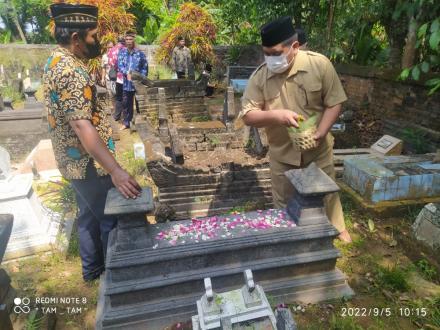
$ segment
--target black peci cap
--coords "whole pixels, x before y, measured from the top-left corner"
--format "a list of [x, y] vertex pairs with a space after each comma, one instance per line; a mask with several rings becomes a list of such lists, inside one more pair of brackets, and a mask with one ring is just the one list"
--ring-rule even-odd
[[77, 28], [93, 28], [97, 27], [98, 19], [98, 9], [96, 6], [84, 5], [76, 5], [61, 3], [50, 5], [51, 14], [54, 21], [56, 27]]
[[295, 34], [295, 30], [292, 21], [291, 17], [286, 16], [281, 18], [280, 18], [270, 22], [262, 26], [260, 33], [261, 33], [262, 45], [266, 47], [271, 47], [280, 43], [290, 38]]
[[295, 29], [298, 36], [298, 41], [300, 46], [301, 46], [307, 42], [307, 39], [305, 31], [300, 27], [298, 27]]

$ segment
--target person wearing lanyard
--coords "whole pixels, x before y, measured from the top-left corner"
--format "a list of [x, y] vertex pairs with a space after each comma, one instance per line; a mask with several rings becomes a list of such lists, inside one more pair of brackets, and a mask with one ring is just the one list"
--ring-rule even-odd
[[148, 63], [145, 54], [139, 49], [135, 47], [135, 32], [128, 32], [125, 37], [125, 44], [126, 48], [122, 48], [119, 52], [118, 57], [118, 70], [122, 73], [124, 78], [123, 83], [123, 122], [120, 130], [122, 130], [130, 128], [130, 124], [133, 117], [133, 107], [135, 91], [131, 76], [132, 72], [135, 71], [145, 76], [148, 76]]

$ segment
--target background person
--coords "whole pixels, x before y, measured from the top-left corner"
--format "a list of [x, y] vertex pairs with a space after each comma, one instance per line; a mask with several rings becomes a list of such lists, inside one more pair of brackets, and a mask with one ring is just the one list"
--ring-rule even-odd
[[108, 51], [109, 78], [113, 82], [115, 87], [113, 93], [114, 91], [114, 108], [113, 117], [115, 121], [120, 121], [122, 116], [123, 108], [123, 86], [124, 78], [122, 72], [119, 71], [118, 66], [118, 56], [121, 49], [125, 47], [125, 37], [121, 36], [118, 39], [118, 43]]
[[148, 63], [145, 54], [140, 49], [136, 48], [135, 41], [135, 32], [128, 32], [125, 37], [125, 48], [120, 49], [118, 56], [118, 70], [122, 73], [124, 78], [123, 83], [123, 116], [121, 130], [128, 129], [133, 118], [133, 114], [135, 91], [134, 85], [132, 81], [131, 74], [134, 70], [145, 76], [148, 76]]
[[191, 54], [189, 49], [185, 45], [185, 40], [183, 37], [179, 37], [177, 46], [173, 49], [172, 58], [171, 62], [172, 70], [176, 72], [178, 79], [184, 79], [186, 78], [191, 61]]

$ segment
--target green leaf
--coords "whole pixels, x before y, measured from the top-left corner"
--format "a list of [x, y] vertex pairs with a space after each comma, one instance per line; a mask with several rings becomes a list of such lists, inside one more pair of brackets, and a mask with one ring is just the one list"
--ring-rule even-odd
[[423, 63], [422, 61], [421, 68], [422, 72], [427, 73], [429, 70], [430, 66], [428, 62], [424, 61]]
[[410, 71], [410, 70], [411, 69], [407, 68], [405, 69], [400, 73], [399, 78], [401, 80], [406, 80], [408, 78]]
[[411, 72], [412, 78], [417, 81], [418, 79], [419, 81], [420, 75], [420, 70], [418, 66], [417, 66], [413, 67], [413, 68]]
[[437, 50], [440, 40], [440, 30], [435, 31], [437, 32], [432, 33], [429, 39], [429, 43], [432, 50]]
[[440, 21], [438, 18], [436, 19], [432, 22], [430, 29], [430, 32], [433, 33], [438, 32], [436, 31], [440, 30]]
[[427, 81], [426, 80], [426, 85], [429, 86], [434, 86], [438, 84], [440, 84], [440, 78], [435, 78], [431, 79]]
[[427, 30], [428, 24], [429, 23], [426, 23], [422, 25], [418, 30], [418, 34], [417, 34], [419, 38], [420, 38], [425, 35]]
[[430, 63], [435, 64], [433, 65], [437, 64], [440, 64], [440, 56], [436, 55], [430, 55], [429, 58]]
[[375, 230], [375, 225], [373, 220], [372, 219], [368, 219], [368, 227], [370, 232], [374, 232]]

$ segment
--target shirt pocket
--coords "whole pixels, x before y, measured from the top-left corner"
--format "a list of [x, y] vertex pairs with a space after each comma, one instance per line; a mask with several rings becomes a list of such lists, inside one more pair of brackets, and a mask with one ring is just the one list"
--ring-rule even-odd
[[282, 103], [281, 96], [282, 83], [277, 81], [276, 82], [272, 81], [271, 82], [265, 85], [263, 89], [264, 105], [264, 110], [268, 110], [279, 109], [284, 108]]
[[281, 101], [280, 92], [279, 92], [276, 94], [265, 97], [264, 104], [264, 110], [270, 110], [279, 109], [283, 108], [282, 105]]
[[316, 82], [304, 85], [305, 101], [305, 103], [304, 108], [309, 110], [318, 111], [322, 111], [323, 109], [322, 88], [322, 84], [319, 82]]

